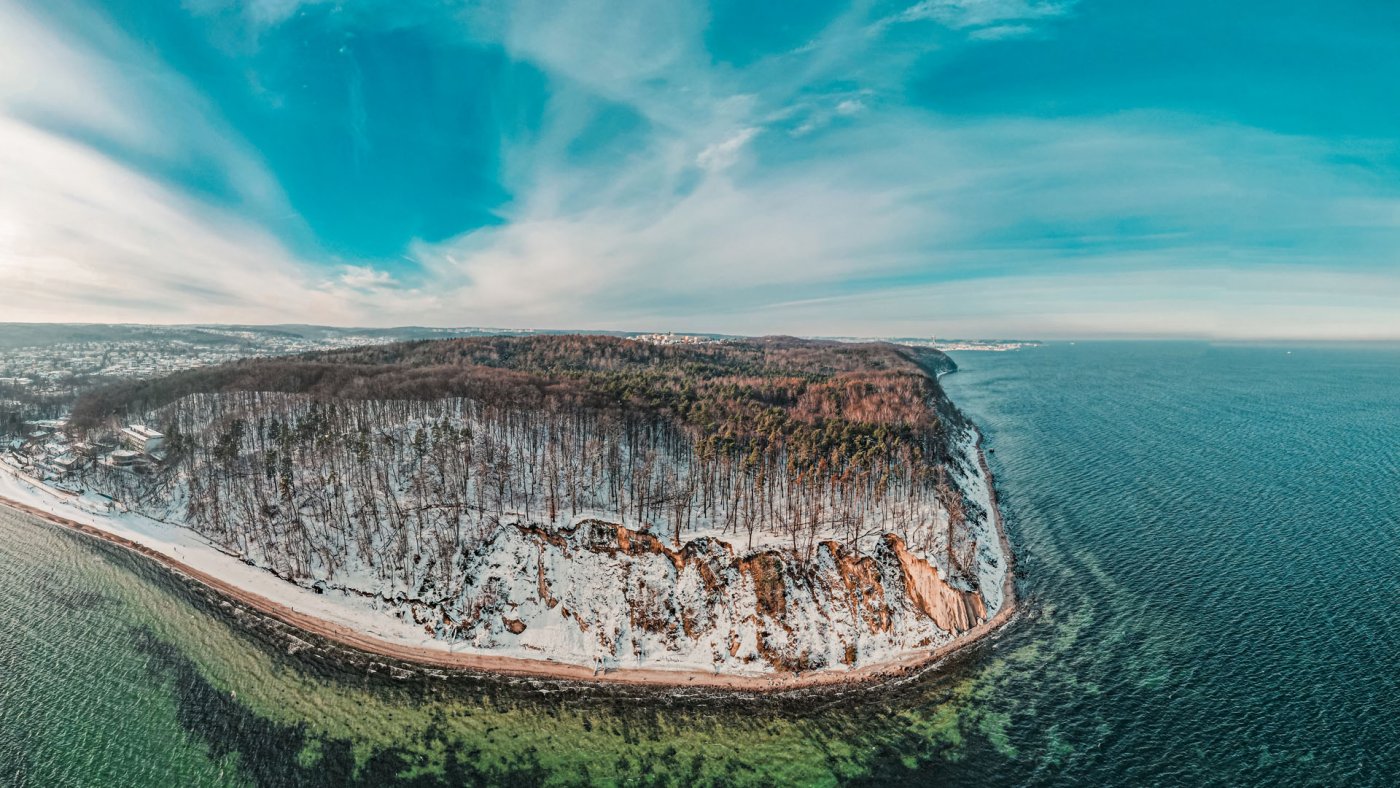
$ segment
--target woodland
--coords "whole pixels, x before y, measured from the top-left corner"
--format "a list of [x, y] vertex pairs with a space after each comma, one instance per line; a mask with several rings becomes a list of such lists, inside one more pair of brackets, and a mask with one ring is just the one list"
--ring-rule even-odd
[[781, 338], [746, 339], [695, 345], [657, 345], [608, 336], [551, 335], [422, 341], [238, 362], [90, 391], [75, 404], [69, 429], [94, 441], [118, 424], [141, 420], [169, 436], [161, 466], [145, 476], [96, 467], [87, 471], [91, 484], [148, 509], [164, 507], [231, 552], [263, 559], [291, 578], [332, 578], [366, 572], [415, 593], [458, 584], [467, 557], [510, 524], [564, 527], [591, 517], [651, 532], [676, 547], [700, 535], [723, 538], [740, 550], [775, 550], [797, 562], [810, 561], [824, 539], [860, 553], [886, 533], [895, 533], [964, 584], [976, 585], [967, 519], [978, 515], [957, 486], [957, 441], [966, 423], [938, 387], [937, 377], [955, 366], [937, 350], [878, 343], [855, 344]]

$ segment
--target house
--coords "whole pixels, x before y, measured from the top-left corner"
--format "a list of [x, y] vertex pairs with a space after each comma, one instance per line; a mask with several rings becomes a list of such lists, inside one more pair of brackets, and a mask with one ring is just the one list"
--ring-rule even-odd
[[81, 468], [83, 463], [80, 459], [70, 454], [65, 453], [36, 462], [35, 468], [43, 472], [45, 479], [58, 479], [65, 478]]
[[56, 472], [63, 475], [70, 474], [85, 467], [88, 463], [87, 457], [73, 453], [65, 453], [54, 457], [50, 461], [49, 466]]

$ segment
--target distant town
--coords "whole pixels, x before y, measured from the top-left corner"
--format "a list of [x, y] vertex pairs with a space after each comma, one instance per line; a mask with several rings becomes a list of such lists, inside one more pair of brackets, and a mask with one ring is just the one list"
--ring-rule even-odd
[[658, 345], [687, 345], [710, 344], [722, 341], [722, 339], [714, 336], [706, 335], [693, 335], [669, 333], [650, 333], [630, 336], [630, 339], [641, 342]]
[[490, 328], [418, 328], [371, 329], [300, 326], [181, 326], [55, 324], [0, 324], [0, 435], [21, 434], [21, 421], [51, 420], [62, 416], [81, 392], [109, 383], [158, 377], [178, 371], [248, 358], [290, 355], [313, 351], [405, 341], [469, 336], [518, 334], [530, 332]]
[[81, 388], [105, 382], [154, 377], [186, 369], [217, 364], [241, 358], [261, 357], [417, 339], [501, 333], [499, 329], [416, 329], [394, 330], [318, 329], [206, 326], [176, 327], [144, 326], [112, 326], [110, 336], [104, 337], [100, 326], [45, 327], [0, 325], [0, 391], [17, 388], [32, 396], [66, 396]]
[[860, 337], [839, 336], [835, 337], [819, 337], [823, 339], [846, 342], [865, 342], [880, 341], [919, 347], [929, 347], [942, 351], [1008, 352], [1041, 345], [1041, 341], [1018, 339], [940, 339], [932, 337]]

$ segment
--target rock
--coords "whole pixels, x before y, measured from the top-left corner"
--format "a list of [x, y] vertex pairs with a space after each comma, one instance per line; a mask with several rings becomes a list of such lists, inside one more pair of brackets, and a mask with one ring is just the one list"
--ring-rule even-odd
[[493, 618], [529, 647], [549, 648], [551, 657], [583, 663], [599, 657], [642, 666], [654, 660], [713, 659], [721, 671], [757, 664], [785, 672], [858, 667], [910, 651], [938, 645], [986, 620], [986, 606], [977, 591], [960, 589], [891, 533], [863, 556], [831, 540], [820, 544], [809, 562], [770, 549], [740, 556], [729, 544], [711, 538], [692, 541], [675, 550], [650, 534], [595, 520], [562, 530], [530, 525], [508, 525], [475, 556], [469, 575], [478, 578], [446, 605], [460, 637], [490, 642]]
[[945, 631], [955, 633], [964, 632], [988, 619], [982, 596], [974, 592], [956, 589], [928, 562], [909, 551], [901, 539], [893, 534], [886, 534], [885, 539], [886, 545], [898, 559], [903, 575], [906, 594], [919, 609]]

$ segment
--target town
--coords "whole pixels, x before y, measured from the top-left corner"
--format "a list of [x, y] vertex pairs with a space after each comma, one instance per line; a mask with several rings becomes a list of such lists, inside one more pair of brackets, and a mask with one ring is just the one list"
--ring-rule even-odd
[[36, 419], [25, 423], [23, 433], [11, 438], [0, 447], [0, 472], [14, 476], [16, 480], [65, 496], [79, 496], [90, 492], [100, 499], [106, 499], [108, 508], [127, 508], [108, 494], [92, 487], [133, 492], [143, 486], [142, 480], [162, 468], [166, 459], [166, 436], [142, 424], [127, 424], [89, 433], [86, 440], [75, 439], [69, 431], [67, 419]]
[[119, 381], [154, 378], [175, 372], [247, 358], [294, 355], [305, 352], [424, 339], [508, 333], [505, 329], [469, 328], [414, 328], [378, 329], [301, 326], [205, 326], [0, 324], [0, 438], [24, 435], [25, 422], [53, 420], [62, 416], [83, 391]]

